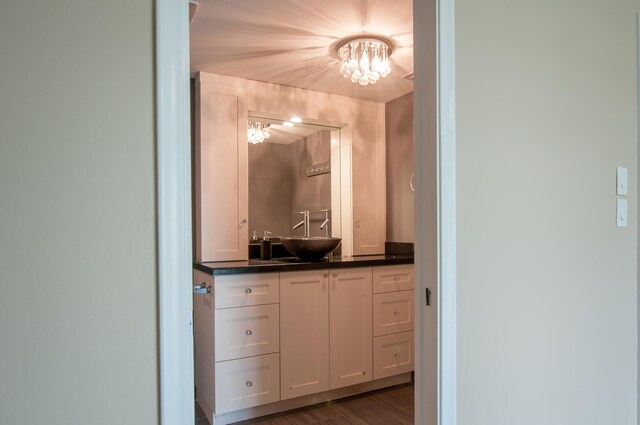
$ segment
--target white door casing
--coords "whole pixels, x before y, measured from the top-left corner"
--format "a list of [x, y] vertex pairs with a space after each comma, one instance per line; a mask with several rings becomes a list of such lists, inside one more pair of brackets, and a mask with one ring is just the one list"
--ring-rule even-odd
[[[414, 98], [416, 177], [416, 307], [425, 302], [424, 289], [428, 280], [427, 267], [438, 272], [429, 282], [435, 290], [432, 299], [441, 307], [439, 311], [416, 308], [416, 367], [416, 424], [456, 425], [455, 292], [455, 153], [454, 0], [414, 0], [414, 30], [415, 94]], [[162, 424], [187, 424], [194, 422], [193, 385], [193, 341], [191, 317], [191, 234], [190, 185], [188, 1], [158, 0], [155, 7], [156, 49], [156, 75], [158, 192], [157, 197], [159, 311], [160, 415]], [[437, 140], [438, 149], [435, 158], [437, 185], [437, 210], [439, 219], [434, 229], [425, 232], [426, 225], [418, 220], [428, 209], [426, 202], [430, 194], [426, 189], [434, 180], [419, 161], [429, 152], [424, 141], [430, 137]], [[438, 242], [435, 248], [429, 245], [429, 232], [436, 233]], [[436, 339], [425, 330], [430, 326], [438, 331]], [[434, 351], [433, 341], [439, 349], [435, 355]], [[436, 86], [428, 85], [432, 78]], [[433, 367], [430, 374], [425, 366]]]

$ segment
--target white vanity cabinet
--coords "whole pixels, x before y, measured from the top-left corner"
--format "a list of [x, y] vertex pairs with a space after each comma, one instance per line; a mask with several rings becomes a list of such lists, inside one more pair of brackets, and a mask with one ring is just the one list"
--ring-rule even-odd
[[361, 100], [354, 100], [355, 108], [352, 142], [352, 183], [353, 237], [353, 255], [369, 255], [384, 254], [384, 245], [386, 237], [386, 179], [385, 156], [385, 119], [384, 104]]
[[281, 399], [286, 399], [354, 385], [372, 380], [372, 319], [371, 288], [372, 276], [370, 267], [360, 268], [294, 272], [281, 273], [281, 358], [282, 378]]
[[372, 371], [372, 272], [370, 267], [364, 268], [340, 269], [330, 270], [330, 341], [331, 389], [340, 388], [373, 380]]
[[373, 379], [380, 379], [414, 370], [414, 282], [413, 265], [395, 265], [393, 266], [382, 266], [373, 268], [373, 369]]
[[247, 89], [236, 80], [201, 73], [196, 77], [195, 92], [195, 235], [195, 260], [203, 262], [244, 260], [248, 259], [248, 185], [247, 106]]
[[327, 270], [316, 271], [283, 272], [280, 279], [281, 307], [281, 396], [282, 400], [330, 390], [329, 379], [329, 274]]
[[226, 275], [214, 277], [195, 269], [192, 283], [211, 288], [210, 293], [194, 295], [195, 382], [197, 390], [196, 398], [211, 423], [226, 423], [213, 418], [218, 415], [280, 401], [279, 273]]
[[408, 382], [413, 368], [413, 265], [318, 269], [276, 272], [212, 275], [194, 269], [193, 284], [210, 288], [210, 292], [194, 295], [195, 378], [197, 401], [213, 425], [224, 425], [238, 421]]

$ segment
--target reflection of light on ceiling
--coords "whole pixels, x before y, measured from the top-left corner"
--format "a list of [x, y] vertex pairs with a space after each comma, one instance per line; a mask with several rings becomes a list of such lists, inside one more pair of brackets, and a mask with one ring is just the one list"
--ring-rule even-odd
[[290, 120], [293, 123], [301, 123], [302, 121], [302, 119], [300, 117], [296, 116], [292, 116]]
[[285, 127], [293, 127], [294, 125], [294, 123], [289, 121], [284, 121], [283, 124]]
[[[413, 82], [400, 78], [413, 70], [413, 2], [409, 0], [381, 1], [359, 1], [325, 0], [321, 2], [292, 0], [280, 0], [272, 2], [249, 0], [199, 0], [198, 12], [190, 27], [191, 73], [204, 72], [248, 79], [380, 102], [386, 102], [413, 91]], [[361, 34], [374, 34], [389, 38], [393, 52], [389, 60], [393, 72], [374, 86], [361, 86], [341, 77], [338, 72], [342, 61], [328, 50], [345, 38]]]

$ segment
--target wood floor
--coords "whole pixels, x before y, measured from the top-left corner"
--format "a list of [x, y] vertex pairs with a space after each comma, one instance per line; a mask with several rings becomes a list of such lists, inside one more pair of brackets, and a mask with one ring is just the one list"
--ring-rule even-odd
[[[413, 384], [406, 384], [369, 393], [299, 409], [292, 411], [241, 422], [238, 425], [336, 425], [414, 425], [414, 389]], [[195, 416], [202, 415], [196, 419], [196, 425], [208, 425], [207, 419], [197, 407]]]

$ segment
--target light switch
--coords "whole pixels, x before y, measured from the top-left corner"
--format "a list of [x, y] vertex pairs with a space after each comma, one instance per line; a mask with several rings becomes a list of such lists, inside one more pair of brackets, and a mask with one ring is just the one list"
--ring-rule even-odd
[[628, 171], [626, 167], [620, 167], [620, 165], [617, 169], [617, 189], [616, 194], [624, 196], [628, 195]]
[[617, 199], [617, 208], [616, 212], [617, 222], [617, 227], [627, 227], [627, 200], [625, 199]]

